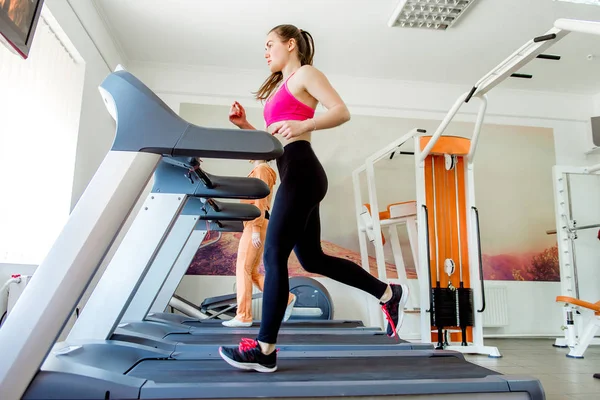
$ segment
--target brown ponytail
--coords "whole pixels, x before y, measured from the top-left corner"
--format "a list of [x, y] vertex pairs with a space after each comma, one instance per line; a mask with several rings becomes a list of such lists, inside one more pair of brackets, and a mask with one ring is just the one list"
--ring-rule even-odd
[[[285, 24], [287, 25], [279, 25], [272, 29], [269, 33], [274, 32], [280, 37], [282, 41], [286, 42], [293, 38], [297, 44], [298, 54], [301, 65], [312, 65], [314, 56], [314, 41], [311, 34], [309, 32], [299, 29], [293, 25]], [[261, 100], [266, 100], [277, 87], [283, 78], [282, 72], [275, 72], [270, 75], [263, 83], [255, 94], [256, 99]]]

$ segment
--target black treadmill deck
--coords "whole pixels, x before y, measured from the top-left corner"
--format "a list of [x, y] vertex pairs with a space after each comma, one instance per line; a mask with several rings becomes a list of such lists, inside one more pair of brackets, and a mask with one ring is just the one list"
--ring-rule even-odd
[[539, 380], [522, 377], [510, 378], [488, 369], [468, 362], [460, 357], [447, 355], [415, 356], [394, 356], [384, 352], [374, 356], [363, 355], [349, 356], [330, 356], [298, 357], [282, 354], [278, 361], [278, 370], [274, 374], [237, 370], [218, 357], [213, 357], [198, 361], [147, 360], [141, 362], [128, 372], [128, 376], [147, 380], [140, 390], [140, 398], [160, 398], [169, 397], [202, 399], [215, 398], [321, 398], [332, 397], [430, 395], [434, 398], [441, 398], [448, 394], [456, 394], [461, 399], [477, 398], [542, 400], [544, 396]]
[[128, 375], [161, 383], [202, 383], [227, 382], [233, 384], [241, 383], [304, 382], [329, 381], [341, 381], [354, 382], [359, 381], [402, 380], [455, 379], [483, 378], [493, 375], [500, 375], [499, 373], [454, 357], [338, 357], [322, 358], [279, 358], [277, 372], [272, 374], [256, 373], [238, 370], [230, 366], [222, 359], [199, 360], [149, 360], [143, 361], [130, 370]]
[[[388, 337], [385, 333], [377, 332], [378, 333], [359, 335], [324, 335], [279, 334], [277, 340], [278, 345], [298, 344], [315, 345], [325, 345], [348, 344], [364, 345], [375, 344], [390, 344], [407, 343], [409, 342]], [[170, 334], [164, 338], [170, 341], [191, 344], [233, 344], [237, 345], [243, 338], [252, 338], [252, 334], [248, 333], [233, 333], [223, 332], [223, 334], [201, 334], [197, 335], [185, 334]]]
[[[299, 320], [291, 320], [281, 324], [281, 328], [312, 328], [316, 329], [333, 328], [360, 328], [365, 326], [358, 321], [340, 321], [322, 320], [324, 321], [314, 320], [305, 321]], [[195, 327], [205, 327], [216, 328], [233, 329], [222, 325], [223, 320], [201, 320], [199, 321], [189, 321], [182, 323], [185, 325]], [[252, 323], [251, 327], [258, 328], [261, 326], [259, 320]]]

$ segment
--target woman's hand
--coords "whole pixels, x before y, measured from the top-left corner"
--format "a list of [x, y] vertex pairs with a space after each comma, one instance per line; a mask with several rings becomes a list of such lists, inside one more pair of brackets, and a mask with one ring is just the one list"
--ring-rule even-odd
[[260, 233], [256, 232], [253, 232], [252, 235], [252, 242], [254, 247], [256, 248], [260, 248], [261, 244]]
[[272, 124], [273, 129], [272, 132], [273, 135], [277, 134], [281, 134], [281, 136], [289, 140], [290, 139], [301, 135], [308, 132], [312, 131], [313, 123], [313, 119], [302, 121], [293, 120], [276, 122]]
[[233, 124], [242, 129], [248, 129], [249, 124], [246, 117], [246, 113], [244, 107], [239, 103], [236, 100], [232, 105], [229, 112], [229, 119]]

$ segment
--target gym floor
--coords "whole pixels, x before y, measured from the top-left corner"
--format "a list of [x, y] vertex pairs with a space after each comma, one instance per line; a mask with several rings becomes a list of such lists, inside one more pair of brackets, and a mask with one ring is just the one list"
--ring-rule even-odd
[[520, 374], [532, 376], [540, 379], [545, 391], [547, 400], [600, 400], [600, 379], [593, 378], [593, 373], [600, 373], [600, 346], [591, 346], [586, 350], [584, 359], [572, 359], [565, 357], [569, 350], [552, 347], [554, 341], [547, 339], [485, 339], [485, 345], [498, 347], [503, 357], [499, 359], [491, 359], [486, 356], [464, 355], [469, 361], [504, 374]]

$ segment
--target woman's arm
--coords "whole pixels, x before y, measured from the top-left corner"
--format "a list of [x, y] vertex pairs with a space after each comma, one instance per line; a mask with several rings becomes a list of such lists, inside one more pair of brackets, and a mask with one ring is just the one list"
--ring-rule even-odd
[[256, 130], [256, 128], [248, 122], [249, 123], [244, 124], [238, 127], [241, 129]]
[[311, 66], [306, 65], [300, 68], [296, 74], [300, 83], [304, 89], [328, 110], [323, 114], [307, 120], [301, 121], [290, 120], [277, 122], [273, 124], [273, 134], [281, 134], [284, 138], [289, 139], [310, 132], [320, 129], [327, 129], [336, 127], [350, 120], [350, 114], [345, 104], [339, 95], [331, 85], [323, 73]]
[[325, 113], [305, 122], [306, 131], [311, 131], [319, 129], [328, 129], [336, 127], [350, 120], [350, 114], [348, 109], [344, 102], [323, 73], [317, 69], [311, 66], [303, 66], [300, 78], [305, 90], [327, 109]]
[[229, 120], [241, 129], [257, 130], [247, 121], [246, 113], [244, 108], [239, 102], [235, 101], [232, 105], [229, 112]]

